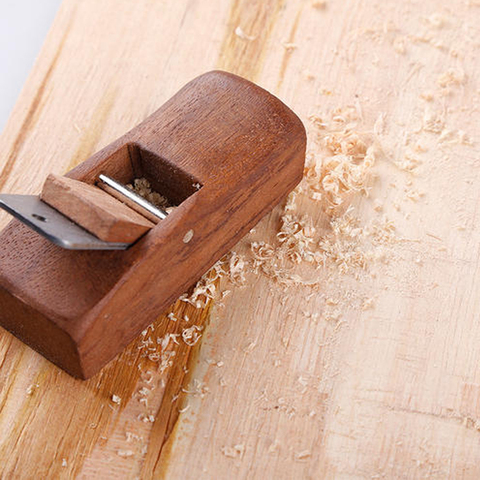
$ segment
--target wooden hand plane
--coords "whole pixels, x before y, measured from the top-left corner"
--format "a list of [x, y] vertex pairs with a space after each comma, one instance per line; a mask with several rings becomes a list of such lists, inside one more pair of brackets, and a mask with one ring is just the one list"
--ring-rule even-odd
[[[73, 376], [85, 379], [95, 374], [196, 281], [299, 183], [303, 173], [306, 144], [305, 129], [296, 115], [278, 99], [253, 83], [229, 73], [214, 71], [195, 78], [143, 122], [63, 176], [48, 178], [41, 197], [29, 198], [13, 195], [0, 195], [0, 206], [16, 216], [0, 234], [0, 324], [30, 346]], [[139, 198], [127, 201], [132, 195], [121, 188], [136, 178], [144, 178], [175, 207], [169, 214], [147, 211], [152, 205], [142, 206]]]

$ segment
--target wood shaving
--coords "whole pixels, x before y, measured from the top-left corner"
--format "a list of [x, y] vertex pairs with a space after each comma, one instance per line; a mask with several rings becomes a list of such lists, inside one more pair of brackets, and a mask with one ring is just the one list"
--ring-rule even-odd
[[365, 311], [373, 308], [374, 304], [373, 300], [372, 298], [368, 298], [363, 301], [361, 309]]
[[233, 458], [240, 458], [242, 457], [244, 453], [245, 447], [243, 444], [237, 444], [232, 447], [226, 446], [222, 447], [221, 451], [226, 457]]
[[205, 383], [197, 379], [193, 379], [193, 381], [189, 388], [182, 388], [182, 392], [189, 395], [196, 397], [203, 398], [210, 392], [210, 389], [205, 384]]
[[150, 182], [145, 178], [137, 178], [133, 180], [133, 184], [125, 185], [130, 189], [154, 205], [165, 210], [166, 208], [168, 212], [169, 207], [172, 207], [167, 198], [152, 190]]
[[330, 312], [325, 312], [324, 316], [324, 320], [331, 323], [337, 324], [341, 319], [342, 313], [340, 309], [336, 309]]
[[425, 132], [429, 132], [438, 134], [441, 133], [444, 128], [445, 122], [442, 114], [433, 110], [430, 108], [425, 108], [423, 118], [423, 129]]
[[306, 69], [302, 71], [302, 75], [307, 81], [311, 81], [315, 80], [316, 76], [307, 69]]
[[203, 330], [203, 327], [195, 325], [192, 325], [191, 327], [183, 329], [182, 334], [182, 338], [185, 344], [189, 346], [194, 346], [200, 339], [202, 335], [200, 332]]
[[364, 241], [366, 233], [364, 229], [359, 226], [359, 220], [347, 212], [342, 216], [333, 218], [330, 223], [332, 228], [332, 235], [321, 239], [318, 245], [320, 251], [323, 255], [322, 259], [324, 264], [327, 259], [337, 265], [340, 272], [346, 273], [355, 268], [365, 269], [368, 261], [372, 256], [370, 252], [364, 247]]
[[203, 308], [214, 298], [217, 291], [217, 281], [227, 273], [224, 267], [225, 265], [225, 259], [221, 259], [205, 274], [201, 278], [194, 287], [192, 293], [186, 293], [180, 296], [179, 300], [190, 304], [198, 308]]
[[302, 460], [307, 458], [311, 456], [311, 451], [309, 450], [302, 450], [304, 451], [298, 452], [295, 456], [295, 458], [298, 460]]
[[326, 299], [325, 304], [331, 306], [335, 306], [339, 304], [339, 300], [338, 299], [334, 299], [329, 297], [329, 298]]
[[257, 343], [256, 341], [252, 341], [254, 342], [250, 342], [247, 347], [243, 349], [244, 353], [249, 353], [256, 347]]
[[151, 414], [147, 415], [142, 413], [138, 417], [138, 419], [144, 423], [154, 423], [155, 421], [155, 416]]
[[35, 390], [39, 387], [39, 384], [31, 384], [26, 390], [27, 395], [32, 395]]
[[133, 456], [134, 454], [135, 453], [131, 450], [126, 450], [121, 449], [117, 450], [117, 455], [123, 458], [127, 458]]
[[384, 215], [380, 220], [373, 223], [369, 232], [369, 236], [371, 237], [373, 243], [377, 245], [386, 245], [396, 243], [397, 239], [395, 234], [396, 228], [393, 222]]
[[440, 13], [434, 13], [431, 15], [426, 19], [429, 24], [434, 27], [439, 29], [443, 27], [447, 24], [447, 20], [445, 16]]
[[313, 252], [310, 250], [313, 243], [313, 238], [316, 230], [310, 217], [306, 216], [300, 218], [288, 213], [281, 217], [281, 222], [280, 231], [276, 234], [280, 247], [287, 259], [295, 263], [299, 263], [303, 261], [313, 262]]
[[232, 251], [227, 258], [228, 264], [228, 276], [231, 283], [237, 286], [244, 286], [246, 282], [245, 275], [245, 266], [246, 266], [244, 257]]
[[410, 152], [406, 152], [402, 160], [394, 162], [399, 169], [409, 173], [416, 173], [417, 168], [421, 165], [422, 161], [414, 154]]
[[225, 387], [229, 385], [228, 384], [224, 378], [223, 377], [219, 379], [219, 383], [221, 387]]
[[185, 233], [185, 234], [183, 238], [183, 243], [189, 243], [192, 239], [194, 235], [194, 231], [191, 229]]
[[360, 119], [357, 109], [352, 106], [332, 111], [331, 120], [327, 123], [319, 117], [309, 116], [317, 130], [317, 140], [320, 145], [323, 154], [321, 157], [311, 152], [307, 155], [304, 179], [310, 197], [316, 200], [325, 199], [331, 208], [337, 208], [342, 204], [350, 192], [360, 192], [367, 193], [372, 167], [374, 166], [377, 153], [371, 139], [366, 135], [359, 134], [355, 130]]
[[299, 47], [294, 43], [288, 42], [283, 42], [282, 45], [288, 53], [295, 51], [294, 50]]
[[252, 41], [256, 40], [257, 37], [255, 36], [246, 34], [240, 26], [237, 26], [235, 30], [235, 35], [243, 40]]
[[451, 68], [438, 77], [437, 82], [440, 87], [445, 88], [449, 86], [455, 85], [459, 85], [465, 82], [465, 77], [466, 79], [465, 72], [460, 68]]
[[125, 433], [126, 441], [130, 443], [134, 441], [140, 443], [144, 441], [143, 437], [128, 431], [126, 432]]
[[396, 52], [402, 55], [406, 53], [406, 39], [405, 37], [401, 37], [399, 36], [398, 38], [397, 36], [393, 42], [393, 47]]
[[278, 442], [279, 441], [275, 441], [269, 446], [268, 451], [268, 453], [277, 453], [279, 449], [280, 445]]
[[466, 132], [462, 130], [452, 130], [444, 128], [441, 132], [438, 140], [439, 144], [446, 145], [453, 145], [457, 144], [472, 145], [472, 142], [470, 141]]
[[414, 202], [418, 202], [425, 194], [424, 192], [414, 189], [410, 189], [406, 190], [406, 198]]
[[425, 91], [420, 94], [420, 98], [428, 102], [432, 102], [434, 99], [434, 93], [431, 91]]
[[311, 4], [312, 7], [316, 9], [325, 9], [327, 5], [327, 1], [325, 0], [314, 0]]

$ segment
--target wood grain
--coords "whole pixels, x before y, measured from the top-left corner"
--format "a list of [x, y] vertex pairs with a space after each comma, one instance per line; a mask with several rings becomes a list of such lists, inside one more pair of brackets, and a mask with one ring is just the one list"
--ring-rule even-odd
[[141, 215], [99, 188], [79, 181], [53, 174], [49, 174], [44, 183], [40, 197], [45, 202], [99, 238], [105, 241], [131, 243], [137, 240], [155, 225]]
[[[367, 197], [355, 194], [348, 202], [365, 228], [385, 216], [394, 223], [399, 241], [375, 270], [344, 276], [332, 267], [316, 271], [317, 290], [297, 285], [286, 294], [265, 276], [249, 276], [246, 287], [219, 286], [232, 291], [213, 310], [202, 339], [193, 350], [179, 342], [179, 360], [161, 374], [157, 363], [141, 356], [141, 342], [135, 343], [102, 373], [87, 382], [74, 381], [4, 331], [0, 340], [0, 447], [2, 475], [7, 478], [109, 478], [399, 478], [478, 478], [480, 461], [478, 448], [480, 333], [478, 314], [479, 174], [476, 131], [479, 120], [478, 30], [480, 11], [476, 1], [327, 2], [323, 8], [304, 1], [185, 2], [119, 1], [65, 1], [1, 139], [1, 191], [37, 194], [47, 172], [62, 174], [138, 123], [172, 95], [183, 82], [213, 68], [226, 69], [254, 81], [281, 97], [306, 122], [315, 113], [326, 123], [332, 111], [349, 105], [362, 116], [356, 133], [370, 135], [380, 150], [374, 170], [377, 179]], [[320, 234], [331, 235], [329, 221], [316, 203], [300, 194], [296, 213], [311, 215]], [[248, 240], [275, 241], [281, 210], [277, 210], [260, 224]], [[192, 324], [205, 325], [207, 312], [179, 303], [173, 308], [177, 317], [187, 314]], [[148, 334], [154, 338], [181, 331], [184, 325], [160, 319]], [[435, 132], [435, 114], [449, 131], [465, 131], [473, 146]], [[414, 175], [398, 167], [418, 142], [419, 165]], [[342, 317], [338, 324], [324, 319], [327, 298], [336, 303]], [[321, 158], [315, 139], [323, 133], [312, 125], [309, 133], [310, 149]], [[154, 385], [146, 407], [138, 390]], [[183, 398], [170, 395], [181, 383], [186, 386]], [[442, 88], [450, 69], [459, 79]], [[142, 422], [137, 415], [151, 412], [154, 422]], [[372, 308], [362, 309], [363, 299], [372, 298]], [[238, 25], [252, 40], [235, 35]], [[247, 255], [248, 242], [234, 248]], [[122, 398], [120, 406], [111, 401], [112, 393]], [[143, 439], [127, 441], [126, 431]], [[118, 451], [133, 451], [131, 456], [119, 456]], [[348, 305], [356, 295], [361, 304]], [[309, 313], [320, 313], [315, 324]]]

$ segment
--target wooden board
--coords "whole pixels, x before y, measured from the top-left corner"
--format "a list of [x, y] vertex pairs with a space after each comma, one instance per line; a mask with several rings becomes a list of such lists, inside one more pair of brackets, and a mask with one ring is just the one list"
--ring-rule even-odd
[[[285, 290], [264, 273], [248, 273], [243, 288], [222, 280], [219, 289], [230, 294], [199, 309], [180, 301], [172, 309], [177, 322], [160, 320], [96, 377], [86, 382], [72, 379], [3, 330], [0, 337], [0, 470], [4, 478], [475, 478], [480, 475], [478, 440], [480, 420], [480, 324], [478, 320], [479, 167], [475, 128], [479, 125], [479, 44], [480, 6], [475, 0], [386, 2], [272, 0], [191, 2], [65, 0], [1, 139], [1, 192], [38, 193], [48, 172], [60, 175], [138, 123], [194, 76], [217, 67], [240, 74], [275, 93], [298, 113], [310, 129], [310, 151], [329, 168], [342, 159], [332, 154], [351, 147], [333, 143], [348, 123], [356, 149], [361, 139], [377, 163], [369, 169], [369, 196], [353, 191], [363, 182], [352, 180], [340, 193], [342, 204], [332, 214], [315, 192], [334, 199], [322, 174], [312, 172], [292, 211], [295, 216], [308, 215], [316, 229], [313, 242], [321, 254], [318, 269], [304, 259], [292, 269], [296, 283]], [[279, 249], [277, 233], [283, 210], [279, 207], [234, 249], [252, 264], [251, 242], [267, 241]], [[146, 338], [165, 340], [165, 334], [180, 335], [165, 348], [173, 354], [156, 361], [143, 356]], [[191, 325], [204, 326], [202, 339], [192, 348], [183, 341], [182, 332]], [[350, 228], [345, 227], [345, 210], [350, 207]], [[332, 215], [340, 215], [344, 223], [332, 221]], [[1, 227], [9, 220], [2, 212]]]

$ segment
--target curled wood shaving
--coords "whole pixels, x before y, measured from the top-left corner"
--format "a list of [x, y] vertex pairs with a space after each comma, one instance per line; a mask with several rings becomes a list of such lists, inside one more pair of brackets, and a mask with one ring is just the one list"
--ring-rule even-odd
[[313, 242], [313, 238], [316, 230], [310, 217], [306, 216], [299, 218], [292, 214], [288, 213], [281, 217], [281, 223], [280, 230], [277, 234], [277, 238], [285, 256], [291, 261], [298, 264], [302, 261], [313, 261], [313, 253], [311, 249]]
[[189, 346], [193, 346], [198, 342], [201, 337], [201, 333], [200, 333], [203, 329], [204, 328], [196, 325], [192, 325], [191, 327], [183, 329], [182, 334], [182, 338], [185, 343]]
[[171, 205], [167, 198], [158, 193], [153, 190], [149, 181], [145, 178], [135, 178], [132, 184], [127, 185], [127, 188], [129, 188], [139, 195], [141, 196], [157, 207], [164, 209], [168, 209]]
[[254, 41], [257, 37], [255, 36], [246, 34], [243, 29], [239, 26], [237, 26], [235, 30], [235, 35], [240, 38], [244, 40], [250, 41]]
[[197, 283], [194, 287], [191, 293], [186, 293], [178, 298], [182, 301], [188, 303], [198, 308], [204, 308], [215, 296], [218, 292], [218, 288], [217, 284], [219, 279], [227, 276], [234, 285], [241, 286], [245, 284], [245, 261], [243, 257], [234, 252], [230, 253], [217, 262]]

